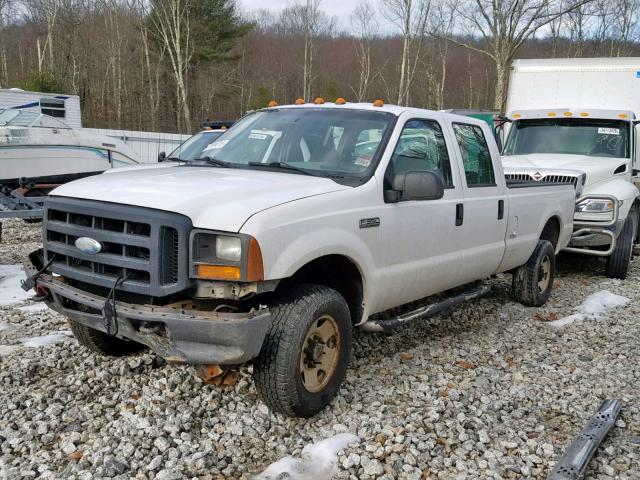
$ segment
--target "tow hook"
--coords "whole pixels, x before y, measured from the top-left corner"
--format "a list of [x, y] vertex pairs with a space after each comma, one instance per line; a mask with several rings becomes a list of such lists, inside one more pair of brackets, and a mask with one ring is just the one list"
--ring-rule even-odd
[[206, 384], [222, 387], [229, 387], [235, 385], [239, 379], [240, 373], [231, 366], [221, 366], [217, 364], [205, 364], [195, 366], [195, 375]]

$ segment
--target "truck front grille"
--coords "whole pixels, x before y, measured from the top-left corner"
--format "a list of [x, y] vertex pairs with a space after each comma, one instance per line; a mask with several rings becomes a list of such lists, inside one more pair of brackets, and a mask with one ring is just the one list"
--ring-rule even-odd
[[[53, 259], [51, 270], [65, 277], [86, 283], [108, 288], [112, 287], [118, 278], [125, 279], [118, 290], [158, 297], [164, 296], [186, 289], [189, 283], [188, 272], [188, 241], [191, 224], [188, 218], [180, 215], [145, 208], [83, 200], [52, 197], [47, 201], [43, 227], [46, 261]], [[84, 253], [74, 245], [79, 237], [88, 237], [101, 243], [101, 252], [94, 254]]]
[[573, 176], [569, 175], [547, 175], [543, 177], [536, 181], [531, 174], [525, 173], [508, 173], [504, 175], [508, 181], [509, 180], [524, 182], [558, 183], [571, 184], [576, 188], [578, 184], [578, 177]]

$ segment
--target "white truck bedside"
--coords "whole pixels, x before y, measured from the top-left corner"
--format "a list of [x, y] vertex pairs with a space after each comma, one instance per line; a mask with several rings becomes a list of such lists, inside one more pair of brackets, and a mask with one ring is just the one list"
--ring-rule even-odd
[[[169, 361], [193, 363], [204, 378], [225, 374], [231, 366], [253, 360], [256, 389], [268, 407], [288, 415], [311, 416], [330, 402], [343, 382], [350, 355], [352, 327], [382, 332], [486, 293], [487, 287], [476, 282], [501, 272], [513, 272], [513, 294], [523, 304], [537, 306], [547, 301], [553, 284], [556, 252], [566, 246], [571, 236], [575, 192], [572, 185], [525, 185], [505, 180], [497, 148], [487, 124], [467, 117], [403, 107], [343, 103], [272, 107], [248, 114], [211, 145], [203, 159], [151, 169], [114, 172], [67, 184], [52, 193], [44, 220], [44, 250], [31, 254], [31, 282], [52, 308], [67, 316], [79, 342], [100, 354], [122, 355], [147, 346]], [[423, 299], [441, 293], [436, 303]]]
[[639, 239], [638, 227], [639, 215], [637, 124], [636, 113], [640, 112], [640, 58], [600, 58], [595, 59], [548, 59], [515, 61], [511, 75], [507, 105], [509, 134], [503, 152], [503, 163], [507, 178], [540, 182], [569, 182], [575, 185], [578, 193], [574, 221], [575, 230], [567, 251], [607, 258], [607, 277], [625, 279], [635, 246]]

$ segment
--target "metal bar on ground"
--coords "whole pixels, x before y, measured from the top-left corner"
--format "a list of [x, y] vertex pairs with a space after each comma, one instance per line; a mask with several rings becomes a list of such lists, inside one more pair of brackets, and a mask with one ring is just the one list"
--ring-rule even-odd
[[548, 478], [550, 480], [577, 480], [583, 477], [590, 461], [602, 441], [613, 426], [621, 410], [621, 405], [620, 401], [613, 399], [608, 399], [603, 402], [582, 431], [573, 441], [555, 466]]

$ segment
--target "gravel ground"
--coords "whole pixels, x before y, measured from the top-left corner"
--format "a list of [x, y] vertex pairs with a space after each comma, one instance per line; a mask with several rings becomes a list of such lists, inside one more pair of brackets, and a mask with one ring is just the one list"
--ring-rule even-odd
[[[272, 415], [258, 399], [250, 378], [251, 366], [242, 369], [239, 383], [224, 390], [200, 384], [190, 368], [168, 365], [149, 353], [124, 359], [103, 359], [80, 348], [74, 339], [60, 334], [57, 344], [36, 348], [25, 348], [20, 339], [69, 329], [62, 317], [47, 310], [22, 310], [15, 306], [0, 309], [0, 478], [26, 477], [81, 479], [110, 477], [150, 479], [209, 478], [248, 478], [284, 455], [299, 455], [305, 444], [344, 432], [356, 433], [362, 440], [339, 455], [337, 478], [485, 479], [490, 478], [546, 478], [552, 466], [604, 398], [619, 398], [623, 403], [622, 416], [590, 465], [587, 479], [640, 479], [639, 321], [640, 261], [636, 260], [626, 282], [607, 280], [597, 259], [563, 258], [552, 299], [544, 308], [525, 308], [509, 300], [507, 276], [492, 281], [496, 288], [490, 296], [390, 336], [356, 334], [354, 358], [343, 389], [330, 407], [308, 421]], [[587, 295], [604, 289], [630, 298], [632, 302], [595, 320], [580, 321], [558, 330], [544, 322], [568, 315]], [[14, 264], [38, 242], [39, 226], [6, 221], [4, 243], [0, 243], [0, 264]]]

